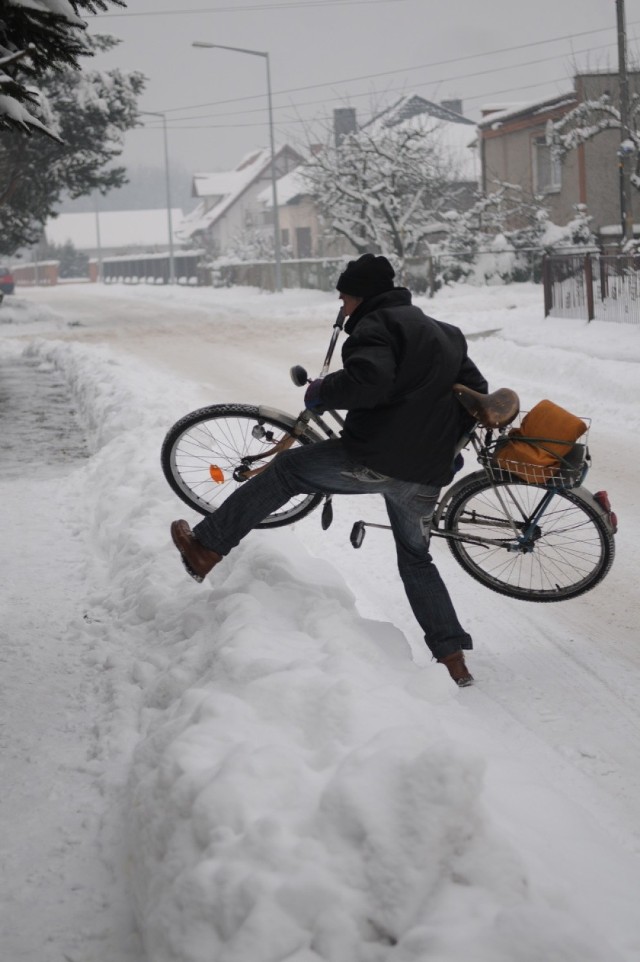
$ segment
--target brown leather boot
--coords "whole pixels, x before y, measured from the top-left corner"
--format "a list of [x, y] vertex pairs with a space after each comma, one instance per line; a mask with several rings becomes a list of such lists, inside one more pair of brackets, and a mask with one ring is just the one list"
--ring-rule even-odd
[[444, 664], [447, 668], [451, 677], [459, 687], [466, 687], [472, 685], [474, 680], [466, 665], [463, 651], [461, 650], [439, 659], [438, 663]]
[[194, 580], [201, 583], [214, 566], [222, 560], [223, 556], [214, 551], [207, 549], [198, 542], [193, 534], [186, 520], [178, 520], [171, 523], [171, 537], [181, 556], [184, 567]]

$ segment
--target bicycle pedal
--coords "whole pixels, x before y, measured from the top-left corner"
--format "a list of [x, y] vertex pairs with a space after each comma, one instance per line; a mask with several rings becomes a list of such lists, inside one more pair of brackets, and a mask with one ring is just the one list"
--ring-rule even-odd
[[351, 545], [356, 549], [360, 548], [363, 542], [365, 534], [365, 524], [362, 520], [354, 523], [351, 531], [350, 538]]

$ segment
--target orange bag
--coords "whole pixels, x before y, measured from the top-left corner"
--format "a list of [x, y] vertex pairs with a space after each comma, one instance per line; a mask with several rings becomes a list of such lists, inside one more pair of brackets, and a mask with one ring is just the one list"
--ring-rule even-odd
[[531, 409], [524, 417], [519, 428], [514, 428], [508, 433], [508, 440], [496, 447], [494, 461], [500, 468], [531, 482], [543, 482], [555, 476], [562, 466], [562, 461], [570, 452], [574, 444], [587, 429], [587, 424], [581, 419], [549, 400], [542, 400]]

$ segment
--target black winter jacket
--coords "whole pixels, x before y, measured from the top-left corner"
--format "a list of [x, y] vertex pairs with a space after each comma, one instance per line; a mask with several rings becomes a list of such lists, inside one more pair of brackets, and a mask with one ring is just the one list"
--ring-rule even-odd
[[458, 328], [432, 319], [411, 303], [411, 294], [407, 289], [398, 288], [364, 301], [346, 322], [345, 331], [349, 335], [342, 349], [343, 369], [327, 375], [322, 382], [320, 398], [323, 407], [347, 411], [343, 439], [349, 454], [359, 463], [393, 478], [440, 486], [449, 482], [453, 475], [454, 448], [467, 423], [463, 409], [452, 393], [452, 385], [458, 381], [482, 393], [487, 393], [487, 382], [467, 354], [466, 340]]

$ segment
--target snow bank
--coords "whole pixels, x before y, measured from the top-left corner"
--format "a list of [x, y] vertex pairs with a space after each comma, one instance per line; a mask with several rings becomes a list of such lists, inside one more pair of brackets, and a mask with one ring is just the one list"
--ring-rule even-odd
[[104, 667], [113, 674], [112, 750], [129, 772], [128, 815], [131, 885], [146, 950], [151, 962], [313, 962], [370, 962], [422, 960], [492, 962], [614, 962], [619, 956], [559, 894], [537, 886], [508, 819], [498, 822], [486, 802], [483, 755], [449, 736], [445, 718], [464, 731], [463, 697], [437, 665], [415, 666], [403, 634], [391, 624], [362, 618], [344, 581], [330, 565], [306, 553], [293, 530], [254, 533], [201, 587], [188, 580], [168, 539], [168, 521], [184, 513], [159, 474], [159, 445], [178, 401], [185, 412], [195, 405], [195, 388], [92, 346], [40, 342], [31, 348], [66, 372], [95, 452], [84, 471], [84, 504], [77, 507], [89, 526], [95, 554], [87, 632]]

